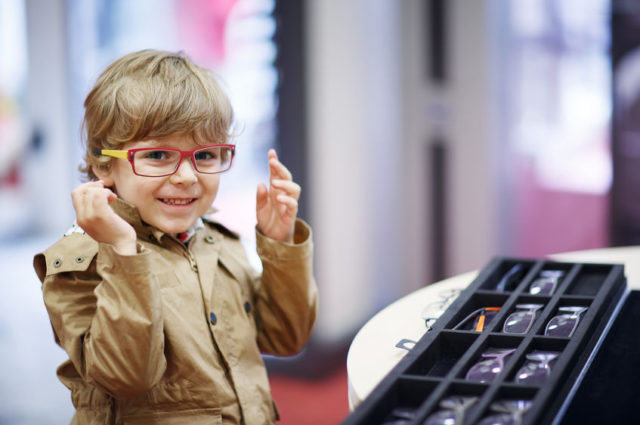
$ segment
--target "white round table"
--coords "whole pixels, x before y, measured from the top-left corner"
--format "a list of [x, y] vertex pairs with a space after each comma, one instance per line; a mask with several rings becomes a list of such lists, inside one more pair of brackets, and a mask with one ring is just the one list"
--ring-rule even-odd
[[439, 294], [452, 289], [465, 289], [473, 280], [478, 273], [474, 271], [456, 276], [433, 284], [420, 289], [394, 302], [373, 316], [360, 330], [351, 343], [347, 357], [348, 389], [349, 406], [351, 410], [359, 404], [388, 373], [409, 351], [395, 346], [402, 339], [418, 340], [423, 336], [427, 329], [421, 313], [425, 306], [431, 301], [438, 299]]
[[[394, 302], [373, 316], [359, 331], [351, 343], [347, 357], [348, 389], [349, 406], [352, 411], [398, 363], [409, 351], [395, 346], [402, 339], [417, 341], [423, 336], [427, 329], [421, 314], [426, 305], [437, 300], [442, 293], [452, 289], [465, 289], [477, 275], [478, 271], [472, 271], [437, 282], [420, 289]], [[553, 261], [585, 263], [624, 264], [629, 288], [640, 289], [640, 247], [616, 247], [555, 254], [547, 257]]]

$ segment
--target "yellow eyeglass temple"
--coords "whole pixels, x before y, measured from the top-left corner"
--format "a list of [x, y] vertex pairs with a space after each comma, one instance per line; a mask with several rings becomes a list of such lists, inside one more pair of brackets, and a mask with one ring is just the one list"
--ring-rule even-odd
[[127, 159], [128, 159], [128, 152], [125, 150], [110, 150], [105, 149], [101, 150], [96, 150], [94, 153], [112, 157], [116, 158]]

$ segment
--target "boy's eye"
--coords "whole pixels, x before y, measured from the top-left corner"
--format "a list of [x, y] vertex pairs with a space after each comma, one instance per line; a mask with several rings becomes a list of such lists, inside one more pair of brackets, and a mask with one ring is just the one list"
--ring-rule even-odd
[[199, 161], [214, 160], [218, 158], [219, 157], [219, 153], [218, 149], [208, 149], [204, 150], [198, 151], [194, 154], [196, 160]]
[[146, 151], [143, 158], [150, 159], [162, 160], [168, 158], [168, 153], [167, 151], [159, 150], [155, 150], [151, 151]]

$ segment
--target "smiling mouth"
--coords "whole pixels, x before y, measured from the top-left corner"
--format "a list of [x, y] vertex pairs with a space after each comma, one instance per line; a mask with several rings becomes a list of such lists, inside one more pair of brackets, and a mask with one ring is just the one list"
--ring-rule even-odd
[[168, 205], [177, 205], [179, 206], [188, 205], [192, 203], [197, 199], [194, 198], [184, 199], [164, 198], [159, 198], [160, 201]]

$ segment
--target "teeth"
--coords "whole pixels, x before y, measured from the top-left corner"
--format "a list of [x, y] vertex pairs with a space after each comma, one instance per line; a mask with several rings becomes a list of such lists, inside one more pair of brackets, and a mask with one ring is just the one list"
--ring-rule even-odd
[[162, 201], [163, 202], [167, 204], [174, 205], [186, 205], [192, 202], [194, 200], [192, 199], [173, 199], [163, 198]]

